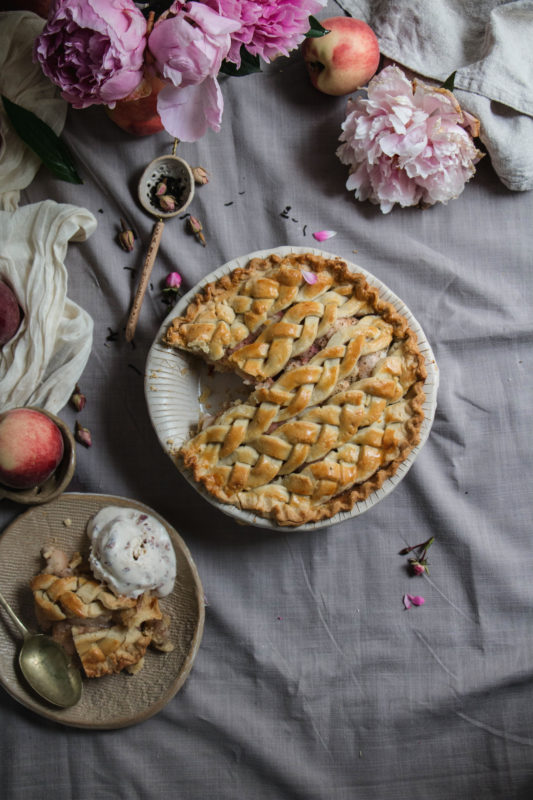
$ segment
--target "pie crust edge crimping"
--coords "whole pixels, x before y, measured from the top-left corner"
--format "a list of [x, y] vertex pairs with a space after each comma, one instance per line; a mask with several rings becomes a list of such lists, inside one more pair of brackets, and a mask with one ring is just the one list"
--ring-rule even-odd
[[[250, 397], [257, 407], [270, 398], [272, 382], [277, 386], [281, 377], [288, 374], [287, 361], [283, 362], [281, 372], [270, 377], [257, 366], [257, 359], [239, 360], [239, 352], [258, 351], [267, 345], [259, 344], [267, 331], [291, 316], [286, 312], [296, 306], [289, 301], [283, 308], [283, 318], [268, 315], [267, 303], [254, 301], [248, 309], [244, 331], [240, 331], [241, 341], [232, 341], [226, 326], [220, 324], [223, 334], [221, 342], [206, 339], [203, 320], [211, 314], [227, 314], [226, 301], [235, 301], [236, 290], [246, 286], [256, 278], [270, 280], [278, 274], [284, 280], [294, 281], [294, 270], [299, 271], [300, 288], [309, 297], [299, 304], [305, 308], [305, 302], [316, 316], [313, 285], [307, 286], [301, 275], [302, 270], [310, 270], [318, 276], [317, 301], [329, 291], [335, 299], [337, 291], [359, 303], [359, 315], [348, 319], [348, 324], [362, 317], [374, 319], [378, 317], [392, 332], [392, 340], [409, 384], [402, 396], [409, 417], [402, 422], [402, 435], [393, 458], [377, 468], [372, 474], [360, 483], [355, 483], [337, 494], [314, 503], [293, 493], [288, 501], [276, 499], [268, 496], [279, 483], [280, 475], [269, 484], [252, 491], [246, 485], [228, 495], [227, 486], [222, 485], [217, 470], [207, 470], [204, 461], [191, 445], [195, 437], [184, 444], [176, 455], [185, 467], [219, 501], [252, 511], [283, 526], [296, 526], [309, 522], [317, 522], [351, 510], [355, 503], [365, 500], [391, 477], [419, 441], [421, 425], [424, 419], [424, 383], [427, 375], [423, 356], [420, 352], [416, 335], [409, 327], [407, 320], [391, 303], [380, 298], [378, 289], [368, 284], [366, 276], [351, 271], [345, 261], [339, 258], [329, 258], [310, 253], [284, 255], [272, 254], [264, 258], [252, 258], [245, 267], [240, 267], [204, 287], [189, 304], [184, 316], [174, 318], [163, 335], [164, 344], [199, 356], [217, 369], [234, 371], [253, 385]], [[332, 338], [331, 333], [328, 342], [307, 364], [319, 361], [321, 353], [332, 353], [328, 348]], [[333, 389], [316, 405], [324, 407], [331, 398], [341, 396]], [[307, 409], [295, 415], [294, 419], [301, 420], [314, 407], [312, 402]], [[245, 332], [256, 333], [251, 342], [241, 343]], [[379, 383], [379, 362], [369, 376]], [[241, 313], [232, 328], [238, 329], [245, 316]], [[224, 409], [214, 420], [215, 425], [229, 409]], [[331, 283], [325, 287], [320, 285], [321, 280]], [[246, 364], [254, 364], [251, 373]], [[291, 481], [290, 475], [280, 480]], [[219, 321], [214, 318], [215, 329]], [[261, 362], [268, 366], [268, 359]]]

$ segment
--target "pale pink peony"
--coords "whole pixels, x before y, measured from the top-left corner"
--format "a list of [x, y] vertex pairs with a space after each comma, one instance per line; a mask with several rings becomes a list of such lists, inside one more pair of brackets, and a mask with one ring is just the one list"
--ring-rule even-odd
[[463, 111], [451, 91], [408, 80], [400, 67], [388, 66], [370, 81], [367, 90], [368, 96], [349, 100], [337, 154], [341, 162], [350, 166], [350, 173], [346, 185], [347, 189], [354, 190], [356, 199], [379, 204], [383, 213], [388, 213], [396, 203], [402, 206], [429, 206], [439, 202], [445, 203], [461, 194], [465, 184], [475, 173], [475, 165], [482, 156], [475, 146], [473, 139], [479, 132], [479, 123], [475, 118]]
[[143, 79], [143, 64], [146, 41], [146, 20], [131, 0], [56, 0], [41, 35], [36, 39], [34, 50], [34, 60], [39, 62], [45, 75], [60, 88], [62, 97], [76, 108], [84, 108], [93, 104], [103, 104], [112, 105], [132, 92]]
[[223, 107], [222, 94], [216, 77], [230, 46], [230, 34], [239, 28], [235, 20], [227, 19], [202, 3], [196, 2], [183, 3], [178, 1], [171, 6], [168, 15], [157, 21], [149, 38], [149, 48], [159, 73], [170, 85], [163, 88], [158, 97], [157, 109], [166, 130], [172, 135], [183, 141], [195, 141], [204, 135], [208, 127], [216, 131], [220, 129]]
[[243, 44], [250, 54], [258, 56], [267, 62], [281, 54], [287, 55], [302, 42], [309, 27], [308, 17], [316, 13], [326, 5], [326, 0], [285, 0], [281, 2], [274, 0], [203, 0], [206, 4], [226, 17], [238, 21], [239, 25], [231, 37], [231, 47], [227, 58], [239, 67], [241, 62], [240, 48]]

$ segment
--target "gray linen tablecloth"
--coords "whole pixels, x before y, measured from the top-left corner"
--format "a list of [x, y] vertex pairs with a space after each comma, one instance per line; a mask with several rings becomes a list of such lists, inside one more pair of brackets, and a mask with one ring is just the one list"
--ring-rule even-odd
[[[0, 782], [3, 797], [106, 800], [170, 797], [186, 800], [448, 800], [453, 797], [527, 800], [533, 796], [533, 750], [532, 411], [532, 341], [533, 193], [512, 193], [500, 183], [487, 157], [459, 199], [425, 211], [397, 208], [384, 217], [376, 206], [356, 202], [344, 187], [347, 174], [335, 155], [346, 99], [322, 96], [311, 87], [299, 55], [271, 63], [260, 75], [223, 81], [226, 108], [221, 132], [180, 148], [183, 157], [208, 169], [212, 181], [198, 190], [190, 210], [205, 223], [206, 249], [185, 233], [183, 220], [168, 222], [133, 346], [124, 341], [124, 325], [153, 224], [134, 199], [136, 182], [144, 164], [172, 147], [166, 133], [135, 140], [115, 127], [100, 108], [69, 112], [65, 132], [84, 179], [82, 187], [59, 182], [43, 171], [21, 197], [23, 205], [49, 198], [90, 209], [99, 225], [87, 242], [71, 245], [67, 257], [69, 296], [94, 318], [93, 350], [80, 382], [88, 403], [80, 416], [67, 406], [59, 414], [72, 428], [77, 417], [92, 431], [93, 447], [78, 447], [77, 469], [69, 491], [106, 493], [139, 500], [163, 515], [183, 536], [199, 569], [207, 600], [204, 638], [186, 685], [160, 713], [140, 725], [112, 731], [86, 731], [61, 726], [31, 713], [1, 689]], [[310, 533], [288, 530], [273, 533], [239, 525], [207, 504], [183, 479], [160, 447], [147, 413], [142, 380], [146, 356], [165, 313], [159, 283], [170, 270], [181, 271], [186, 289], [233, 256], [282, 245], [317, 246], [310, 233], [322, 229], [338, 231], [322, 248], [367, 268], [403, 299], [424, 328], [441, 370], [438, 407], [432, 433], [409, 473], [390, 496], [353, 521]], [[399, 549], [434, 536], [430, 577], [409, 579]], [[130, 219], [139, 236], [134, 253], [126, 255], [114, 242], [120, 217]], [[23, 509], [4, 500], [0, 509], [2, 529]], [[405, 611], [401, 599], [406, 592], [425, 596], [425, 605]], [[343, 13], [332, 1], [322, 16]]]

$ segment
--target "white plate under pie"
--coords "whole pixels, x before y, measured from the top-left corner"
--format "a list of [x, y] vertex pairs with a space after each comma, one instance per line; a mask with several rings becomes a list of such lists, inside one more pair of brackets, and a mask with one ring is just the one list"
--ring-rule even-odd
[[[273, 253], [284, 256], [290, 253], [313, 253], [326, 258], [339, 257], [311, 247], [284, 246], [255, 252], [233, 259], [205, 277], [179, 300], [163, 321], [148, 355], [145, 374], [145, 391], [150, 417], [162, 447], [189, 483], [210, 503], [242, 524], [280, 531], [279, 525], [256, 514], [219, 501], [193, 479], [192, 475], [175, 457], [176, 451], [195, 431], [201, 414], [211, 415], [230, 400], [248, 396], [250, 389], [244, 386], [241, 379], [231, 374], [214, 372], [201, 359], [162, 344], [162, 337], [172, 319], [185, 314], [188, 304], [203, 287], [238, 268], [244, 268], [251, 258], [263, 258]], [[435, 415], [439, 372], [431, 347], [421, 327], [407, 306], [381, 281], [362, 267], [347, 261], [349, 269], [365, 276], [369, 284], [377, 288], [382, 299], [392, 304], [397, 311], [405, 317], [417, 337], [419, 348], [425, 360], [427, 378], [424, 387], [426, 398], [423, 408], [425, 416], [420, 431], [420, 442], [400, 465], [395, 474], [365, 500], [355, 504], [350, 511], [340, 512], [331, 518], [298, 526], [297, 530], [312, 530], [331, 526], [355, 517], [368, 510], [388, 495], [406, 475], [427, 438]]]
[[173, 592], [160, 600], [161, 609], [170, 615], [170, 637], [175, 649], [167, 654], [148, 648], [142, 670], [134, 676], [125, 673], [83, 680], [82, 697], [76, 705], [66, 709], [53, 707], [36, 696], [25, 682], [18, 667], [17, 657], [22, 641], [4, 613], [0, 622], [0, 684], [19, 702], [39, 715], [68, 726], [95, 729], [115, 729], [139, 723], [159, 712], [181, 688], [190, 672], [202, 638], [204, 622], [204, 595], [196, 567], [188, 549], [176, 530], [151, 508], [132, 500], [107, 495], [67, 493], [52, 502], [32, 508], [19, 516], [0, 535], [0, 589], [18, 616], [30, 629], [37, 630], [29, 580], [42, 569], [41, 547], [52, 542], [70, 555], [87, 552], [89, 545], [86, 529], [87, 521], [102, 508], [111, 505], [130, 507], [156, 517], [168, 532], [176, 554], [177, 575]]

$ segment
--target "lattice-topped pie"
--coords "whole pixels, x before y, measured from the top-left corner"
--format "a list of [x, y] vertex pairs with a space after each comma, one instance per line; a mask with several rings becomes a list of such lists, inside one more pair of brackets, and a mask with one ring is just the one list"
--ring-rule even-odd
[[418, 441], [423, 417], [425, 366], [415, 337], [406, 320], [359, 274], [352, 273], [343, 260], [308, 253], [250, 259], [249, 264], [206, 286], [189, 305], [184, 316], [173, 319], [163, 337], [166, 344], [199, 356], [219, 370], [234, 371], [251, 387], [247, 399], [231, 405], [205, 424], [194, 437], [182, 445], [177, 455], [200, 483], [218, 500], [275, 520], [279, 525], [295, 525], [327, 518], [365, 498], [393, 474]]

